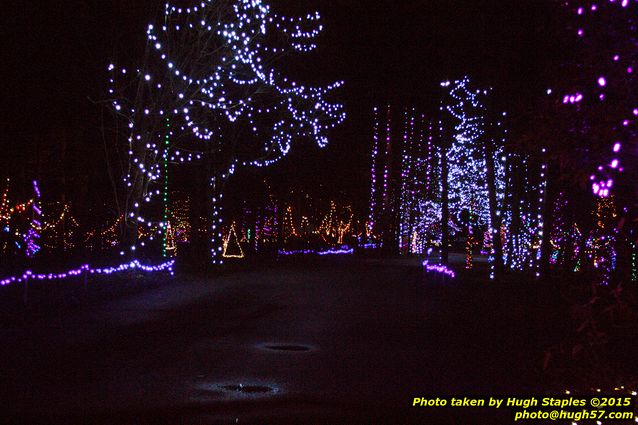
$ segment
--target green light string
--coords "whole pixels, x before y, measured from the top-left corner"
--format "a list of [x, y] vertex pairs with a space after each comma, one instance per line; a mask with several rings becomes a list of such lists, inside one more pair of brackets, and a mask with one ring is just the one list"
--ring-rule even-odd
[[634, 282], [638, 281], [637, 259], [636, 247], [637, 246], [633, 243], [631, 244], [632, 248], [632, 252], [631, 271], [631, 278], [632, 282]]
[[164, 192], [163, 196], [164, 206], [164, 222], [163, 243], [162, 250], [163, 258], [168, 256], [167, 252], [168, 234], [169, 229], [168, 224], [169, 216], [168, 193], [168, 157], [170, 145], [170, 121], [167, 117], [166, 122], [167, 131], [164, 140], [164, 148], [165, 148], [163, 157], [164, 173], [165, 178], [164, 181]]
[[470, 201], [469, 213], [468, 226], [468, 232], [466, 242], [466, 269], [473, 269], [473, 254], [472, 252], [474, 240], [472, 225], [473, 215], [473, 201]]

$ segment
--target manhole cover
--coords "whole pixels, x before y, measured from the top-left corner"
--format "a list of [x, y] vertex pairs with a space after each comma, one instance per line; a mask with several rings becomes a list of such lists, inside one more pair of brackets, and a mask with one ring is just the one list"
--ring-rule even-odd
[[275, 390], [272, 388], [267, 386], [253, 385], [244, 385], [240, 384], [238, 385], [228, 385], [222, 386], [223, 389], [230, 392], [251, 393], [265, 393], [272, 392]]
[[301, 345], [266, 345], [265, 348], [270, 350], [279, 351], [292, 351], [299, 352], [310, 351], [310, 347]]

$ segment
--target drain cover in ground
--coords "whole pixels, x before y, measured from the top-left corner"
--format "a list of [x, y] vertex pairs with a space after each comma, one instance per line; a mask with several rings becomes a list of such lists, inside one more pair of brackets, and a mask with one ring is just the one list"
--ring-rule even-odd
[[196, 386], [196, 391], [193, 396], [196, 400], [218, 400], [224, 398], [248, 398], [270, 397], [280, 393], [280, 389], [276, 385], [265, 382], [239, 383], [227, 382], [225, 383], [201, 383]]
[[245, 385], [239, 384], [241, 385], [227, 385], [220, 387], [229, 392], [252, 393], [265, 393], [272, 392], [275, 390], [272, 388], [267, 386], [253, 385]]

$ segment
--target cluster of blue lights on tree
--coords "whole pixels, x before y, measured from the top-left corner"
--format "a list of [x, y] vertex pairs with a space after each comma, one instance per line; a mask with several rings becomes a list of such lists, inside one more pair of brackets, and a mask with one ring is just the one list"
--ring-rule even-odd
[[[457, 123], [454, 128], [453, 141], [446, 153], [449, 163], [450, 210], [457, 216], [464, 211], [469, 211], [472, 217], [476, 219], [476, 224], [490, 226], [490, 209], [488, 195], [486, 144], [494, 144], [494, 156], [498, 159], [496, 170], [496, 182], [499, 201], [503, 199], [505, 189], [504, 174], [506, 159], [504, 155], [503, 139], [497, 140], [486, 133], [486, 127], [490, 125], [484, 115], [487, 112], [482, 100], [488, 95], [488, 90], [480, 90], [472, 91], [469, 87], [470, 83], [468, 77], [453, 83], [443, 83], [445, 87], [450, 87], [449, 92], [450, 103], [445, 106], [445, 110], [455, 118]], [[495, 125], [501, 127], [500, 122]]]
[[[471, 269], [473, 252], [482, 247], [488, 256], [492, 278], [496, 273], [497, 266], [519, 270], [538, 270], [544, 227], [542, 212], [545, 200], [546, 169], [544, 148], [534, 160], [525, 155], [506, 151], [508, 133], [504, 122], [507, 115], [486, 106], [491, 98], [491, 90], [472, 88], [468, 77], [459, 80], [442, 82], [443, 94], [438, 119], [428, 118], [414, 108], [403, 108], [403, 133], [399, 135], [392, 123], [398, 121], [390, 105], [385, 112], [375, 107], [371, 162], [371, 185], [367, 237], [373, 243], [392, 241], [403, 254], [422, 254], [433, 246], [442, 246], [445, 226], [451, 237], [464, 237], [466, 242], [467, 267]], [[448, 223], [444, 226], [443, 209], [448, 209]]]

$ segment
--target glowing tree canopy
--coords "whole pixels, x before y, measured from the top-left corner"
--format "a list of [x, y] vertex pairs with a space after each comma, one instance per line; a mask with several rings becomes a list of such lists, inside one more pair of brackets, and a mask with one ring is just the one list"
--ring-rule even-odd
[[218, 201], [221, 185], [238, 165], [266, 166], [278, 160], [289, 152], [294, 138], [301, 137], [311, 138], [321, 147], [326, 146], [328, 130], [345, 119], [342, 105], [328, 102], [325, 97], [342, 82], [323, 87], [308, 86], [291, 80], [276, 68], [287, 52], [310, 52], [316, 48], [314, 40], [322, 30], [317, 13], [300, 18], [289, 18], [275, 14], [267, 3], [261, 0], [206, 0], [188, 7], [177, 7], [166, 3], [163, 17], [159, 22], [148, 26], [146, 51], [141, 65], [133, 70], [110, 64], [111, 104], [115, 111], [127, 124], [129, 165], [123, 180], [127, 188], [124, 205], [128, 228], [135, 229], [139, 223], [151, 224], [141, 213], [141, 201], [150, 202], [153, 197], [161, 197], [162, 175], [167, 173], [166, 162], [180, 163], [207, 158], [214, 170], [210, 177], [214, 202]]
[[[464, 211], [468, 211], [479, 225], [491, 225], [490, 212], [486, 152], [491, 151], [496, 159], [503, 157], [503, 150], [502, 141], [487, 134], [489, 123], [485, 117], [486, 109], [483, 103], [488, 92], [479, 90], [473, 91], [469, 89], [470, 80], [466, 77], [461, 80], [441, 83], [443, 87], [449, 87], [448, 102], [444, 105], [445, 111], [452, 116], [455, 122], [453, 133], [453, 141], [446, 153], [448, 160], [449, 203], [452, 214], [457, 216]], [[497, 159], [495, 170], [496, 190], [500, 201], [504, 195], [504, 162]], [[486, 149], [487, 144], [492, 144], [491, 149]]]
[[[369, 240], [396, 243], [401, 253], [423, 253], [426, 247], [443, 243], [443, 232], [452, 229], [456, 233], [468, 229], [468, 223], [462, 218], [470, 214], [472, 226], [479, 226], [497, 235], [500, 228], [504, 202], [506, 157], [504, 153], [505, 130], [500, 120], [504, 114], [496, 114], [482, 105], [488, 91], [469, 91], [469, 79], [442, 83], [446, 93], [442, 102], [438, 132], [434, 128], [433, 122], [414, 108], [403, 108], [403, 126], [395, 124], [399, 120], [389, 105], [386, 112], [375, 107], [371, 162], [371, 184], [367, 236]], [[502, 258], [502, 245], [496, 244], [494, 255]], [[444, 207], [449, 207], [450, 214], [444, 214]]]

